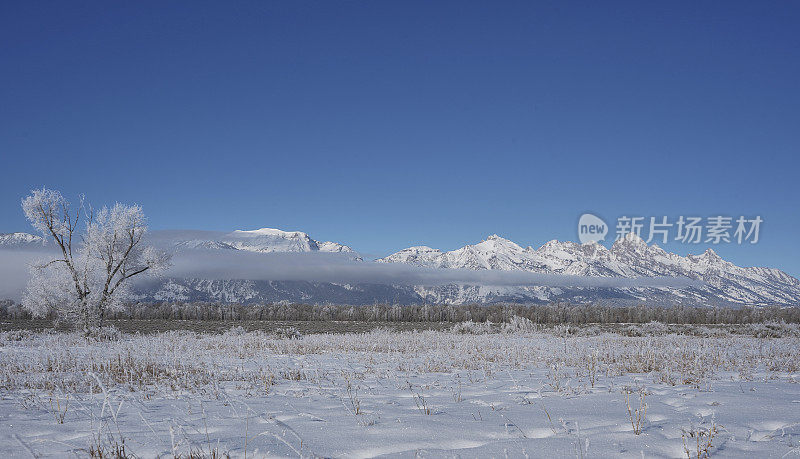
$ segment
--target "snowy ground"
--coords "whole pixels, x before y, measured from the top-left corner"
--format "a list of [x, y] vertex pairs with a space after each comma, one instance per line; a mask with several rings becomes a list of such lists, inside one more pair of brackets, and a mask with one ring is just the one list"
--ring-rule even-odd
[[523, 322], [514, 330], [488, 332], [482, 326], [460, 327], [461, 331], [389, 332], [313, 335], [298, 337], [235, 330], [219, 335], [176, 332], [88, 341], [75, 334], [14, 332], [0, 333], [0, 457], [88, 456], [93, 448], [108, 453], [124, 445], [125, 453], [141, 457], [210, 456], [213, 451], [234, 457], [295, 456], [353, 457], [394, 456], [463, 457], [684, 457], [707, 453], [714, 457], [800, 457], [800, 338], [796, 327], [750, 328], [742, 336], [700, 328], [691, 334], [670, 334], [659, 324], [634, 327], [624, 334], [598, 333], [592, 328], [538, 331]]

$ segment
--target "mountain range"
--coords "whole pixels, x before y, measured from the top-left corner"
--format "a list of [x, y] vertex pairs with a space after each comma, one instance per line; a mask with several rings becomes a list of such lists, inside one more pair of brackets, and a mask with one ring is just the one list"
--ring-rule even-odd
[[[613, 279], [684, 278], [697, 281], [686, 286], [610, 287], [566, 287], [547, 285], [488, 285], [469, 283], [417, 285], [400, 282], [352, 282], [346, 283], [275, 279], [248, 280], [232, 278], [196, 278], [170, 277], [140, 288], [139, 299], [153, 301], [185, 301], [194, 300], [250, 303], [257, 302], [287, 302], [363, 304], [382, 302], [401, 304], [436, 303], [537, 303], [557, 301], [624, 304], [637, 303], [665, 305], [674, 304], [705, 305], [795, 305], [800, 303], [800, 281], [777, 268], [739, 267], [723, 259], [710, 249], [699, 255], [681, 256], [647, 244], [635, 234], [629, 234], [608, 248], [593, 241], [585, 244], [553, 240], [538, 248], [524, 247], [497, 235], [488, 236], [485, 240], [451, 251], [443, 251], [425, 246], [411, 247], [373, 261], [382, 265], [399, 265], [429, 270], [458, 270], [503, 272], [520, 272], [595, 279]], [[262, 253], [321, 253], [342, 254], [355, 263], [367, 263], [349, 246], [335, 242], [319, 242], [303, 232], [263, 228], [254, 230], [220, 233], [193, 231], [158, 231], [151, 233], [151, 242], [176, 253], [199, 251], [210, 254], [234, 251]], [[25, 233], [0, 234], [0, 248], [16, 249], [42, 246], [42, 237]]]
[[[795, 304], [800, 302], [800, 281], [778, 269], [757, 267], [743, 268], [724, 260], [710, 248], [700, 255], [683, 256], [667, 252], [656, 245], [648, 245], [636, 234], [631, 233], [614, 242], [610, 250], [597, 242], [580, 243], [552, 240], [537, 249], [530, 247], [524, 248], [509, 240], [493, 234], [479, 243], [448, 252], [424, 246], [408, 248], [376, 261], [387, 263], [407, 263], [430, 268], [463, 268], [477, 270], [499, 270], [614, 278], [643, 278], [661, 276], [693, 279], [705, 284], [699, 287], [679, 288], [670, 287], [638, 289], [581, 289], [568, 294], [585, 300], [585, 296], [625, 298], [644, 301], [652, 297], [661, 302], [697, 303], [770, 304]], [[435, 300], [446, 302], [467, 302], [480, 299], [507, 296], [523, 301], [528, 298], [542, 300], [563, 299], [563, 289], [539, 287], [519, 287], [495, 289], [489, 287], [461, 286], [456, 288], [418, 288], [419, 292]]]

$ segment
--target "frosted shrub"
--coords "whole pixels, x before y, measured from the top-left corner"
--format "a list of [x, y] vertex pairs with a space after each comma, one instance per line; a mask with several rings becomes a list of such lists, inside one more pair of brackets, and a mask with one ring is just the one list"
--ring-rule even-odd
[[792, 337], [796, 337], [800, 336], [800, 326], [797, 324], [788, 324], [782, 321], [772, 321], [758, 324], [747, 324], [736, 330], [737, 333], [742, 334], [751, 335], [758, 338], [771, 338]]
[[593, 336], [597, 336], [603, 332], [598, 326], [594, 325], [590, 325], [588, 326], [584, 326], [578, 329], [578, 336], [585, 336], [589, 337]]
[[653, 321], [643, 324], [632, 324], [622, 330], [622, 334], [635, 337], [648, 336], [662, 336], [669, 333], [669, 326], [660, 322]]
[[729, 336], [730, 334], [727, 329], [723, 328], [712, 328], [705, 326], [696, 326], [691, 329], [691, 334], [696, 336], [707, 337], [720, 337]]
[[122, 333], [116, 327], [112, 326], [108, 326], [97, 330], [92, 336], [92, 338], [98, 341], [117, 341], [121, 339]]
[[287, 327], [282, 327], [275, 330], [275, 337], [278, 339], [299, 339], [303, 336], [297, 328], [292, 326]]
[[652, 321], [645, 324], [642, 324], [641, 327], [645, 336], [657, 336], [664, 335], [669, 333], [669, 327], [665, 324], [660, 322]]
[[492, 332], [492, 326], [491, 322], [476, 323], [471, 321], [462, 322], [455, 324], [452, 329], [451, 329], [453, 333], [464, 334], [469, 334], [478, 335], [490, 333]]
[[767, 328], [776, 332], [779, 337], [796, 337], [800, 336], [800, 325], [796, 324], [788, 324], [783, 321], [778, 322], [774, 321], [764, 323]]
[[529, 319], [515, 315], [507, 322], [502, 324], [501, 330], [505, 333], [530, 333], [539, 331], [540, 327]]
[[14, 330], [0, 334], [4, 338], [0, 341], [21, 341], [26, 339], [30, 339], [33, 335], [33, 332], [26, 330]]
[[247, 332], [245, 328], [239, 325], [235, 326], [232, 326], [224, 333], [231, 336], [241, 336], [245, 334]]
[[556, 326], [552, 328], [552, 333], [555, 335], [560, 337], [573, 336], [577, 335], [579, 333], [579, 329], [572, 325], [566, 324], [556, 325]]
[[708, 427], [701, 426], [697, 427], [693, 426], [688, 429], [682, 429], [682, 437], [684, 449], [687, 458], [692, 459], [706, 459], [710, 457], [714, 439], [718, 433], [719, 428], [713, 419]]
[[643, 329], [637, 324], [633, 324], [635, 325], [630, 325], [625, 328], [621, 330], [621, 334], [631, 337], [639, 337], [643, 336]]
[[637, 409], [633, 407], [630, 401], [630, 393], [626, 391], [625, 394], [625, 402], [629, 419], [631, 424], [633, 433], [636, 435], [640, 435], [642, 433], [646, 419], [647, 407], [646, 398], [646, 394], [644, 390], [639, 390], [639, 405]]

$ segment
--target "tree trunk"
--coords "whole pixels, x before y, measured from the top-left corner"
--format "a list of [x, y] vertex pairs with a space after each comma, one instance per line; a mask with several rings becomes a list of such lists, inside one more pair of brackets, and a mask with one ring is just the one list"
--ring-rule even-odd
[[83, 322], [83, 329], [84, 335], [88, 337], [91, 333], [91, 320], [88, 302], [85, 298], [81, 300], [82, 307], [81, 305], [81, 311]]
[[101, 330], [104, 325], [105, 311], [105, 301], [102, 301], [100, 305], [98, 306], [97, 315], [97, 320], [98, 326]]

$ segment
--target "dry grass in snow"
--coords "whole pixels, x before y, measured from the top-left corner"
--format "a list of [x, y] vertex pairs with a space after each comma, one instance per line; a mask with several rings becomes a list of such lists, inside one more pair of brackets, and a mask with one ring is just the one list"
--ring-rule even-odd
[[607, 333], [593, 327], [540, 329], [524, 321], [513, 321], [502, 328], [463, 323], [451, 331], [391, 332], [299, 336], [291, 331], [271, 334], [233, 329], [220, 335], [173, 332], [148, 335], [111, 335], [90, 341], [76, 333], [7, 332], [0, 335], [0, 455], [23, 452], [35, 455], [128, 455], [173, 457], [266, 456], [336, 456], [367, 457], [383, 455], [475, 456], [622, 456], [705, 457], [709, 455], [781, 455], [800, 452], [800, 340], [796, 327], [776, 324], [768, 335], [756, 327], [738, 335], [694, 328], [691, 334], [676, 334], [658, 323], [619, 328], [620, 333]]

